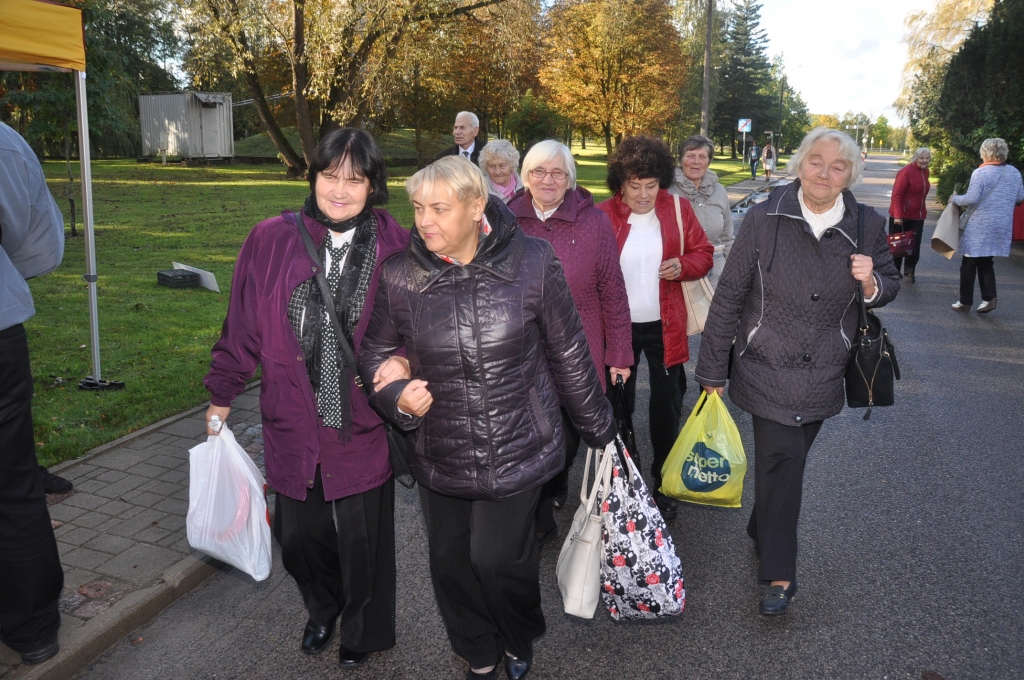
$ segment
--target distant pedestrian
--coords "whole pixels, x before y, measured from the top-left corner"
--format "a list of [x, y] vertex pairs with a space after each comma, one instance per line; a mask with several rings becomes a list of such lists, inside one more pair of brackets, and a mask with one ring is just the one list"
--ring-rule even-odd
[[[825, 419], [840, 413], [845, 403], [843, 378], [858, 320], [855, 285], [860, 281], [868, 307], [880, 307], [894, 299], [900, 287], [888, 248], [883, 217], [867, 207], [863, 254], [855, 254], [858, 244], [858, 202], [849, 190], [864, 168], [855, 142], [842, 132], [818, 127], [806, 136], [788, 165], [798, 178], [748, 210], [715, 295], [703, 334], [695, 378], [709, 392], [722, 392], [728, 380], [730, 400], [753, 416], [755, 459], [754, 507], [746, 530], [760, 558], [759, 579], [770, 582], [758, 607], [763, 615], [783, 614], [796, 590], [797, 531], [805, 466], [809, 451]], [[735, 356], [730, 377], [730, 355]]]
[[61, 263], [64, 250], [64, 219], [47, 187], [41, 164], [25, 140], [8, 126], [0, 122], [0, 641], [20, 654], [24, 664], [40, 663], [58, 654], [58, 630], [61, 621], [58, 603], [65, 580], [47, 505], [43, 473], [37, 461], [31, 407], [33, 387], [28, 344], [24, 323], [36, 313], [27, 280], [50, 273]]
[[[508, 205], [526, 235], [549, 240], [564, 270], [564, 274], [583, 325], [593, 362], [604, 387], [606, 367], [610, 367], [613, 381], [620, 375], [624, 381], [629, 378], [633, 357], [629, 324], [629, 305], [611, 224], [605, 214], [595, 207], [591, 193], [576, 183], [576, 163], [569, 148], [554, 140], [545, 140], [534, 145], [524, 158], [523, 169], [527, 190]], [[560, 420], [566, 446], [564, 467], [546, 486], [537, 510], [537, 532], [540, 542], [555, 534], [556, 525], [552, 509], [561, 509], [567, 501], [569, 472], [579, 448], [580, 436], [567, 412], [563, 407]]]
[[1024, 201], [1024, 188], [1020, 172], [1006, 162], [1009, 151], [1007, 143], [1002, 138], [989, 138], [981, 144], [980, 153], [983, 163], [973, 172], [966, 194], [951, 196], [951, 202], [961, 207], [969, 206], [973, 211], [969, 218], [958, 248], [963, 254], [960, 270], [960, 297], [951, 307], [958, 311], [968, 311], [973, 304], [974, 284], [977, 277], [983, 301], [975, 311], [987, 314], [996, 308], [997, 296], [993, 257], [1009, 257], [1011, 248], [1014, 205]]
[[686, 308], [680, 283], [700, 279], [712, 269], [714, 251], [688, 201], [668, 192], [674, 177], [674, 161], [667, 145], [659, 139], [647, 136], [633, 136], [622, 140], [609, 160], [607, 182], [613, 196], [597, 206], [611, 218], [628, 296], [632, 338], [632, 371], [625, 380], [626, 406], [631, 415], [635, 408], [637, 376], [636, 371], [641, 355], [646, 356], [650, 386], [649, 413], [650, 438], [653, 450], [651, 468], [653, 496], [665, 519], [670, 522], [677, 514], [677, 501], [661, 493], [661, 470], [679, 433], [685, 380], [684, 364], [690, 359]]
[[[407, 251], [384, 262], [372, 317], [359, 354], [360, 375], [370, 385], [380, 365], [404, 347], [415, 380], [389, 383], [374, 394], [373, 403], [406, 431], [415, 431], [409, 466], [417, 481], [428, 542], [430, 572], [438, 607], [452, 647], [471, 664], [466, 678], [495, 680], [499, 663], [510, 680], [525, 678], [533, 663], [533, 643], [545, 633], [534, 519], [543, 484], [560, 472], [564, 458], [559, 402], [589, 447], [603, 447], [615, 439], [616, 427], [610, 403], [605, 399], [586, 336], [558, 258], [548, 242], [526, 236], [502, 201], [488, 194], [486, 179], [477, 167], [445, 157], [414, 174], [405, 184], [414, 208], [416, 226]], [[433, 399], [423, 414], [402, 407], [402, 398], [413, 396], [424, 383]]]
[[765, 182], [770, 182], [772, 173], [774, 172], [778, 158], [776, 149], [771, 143], [767, 143], [762, 153], [762, 158], [765, 174]]
[[930, 149], [922, 147], [917, 150], [909, 163], [899, 170], [896, 176], [892, 192], [889, 213], [889, 234], [913, 231], [915, 239], [913, 253], [906, 258], [898, 257], [894, 258], [894, 264], [898, 272], [902, 271], [902, 276], [913, 284], [916, 280], [916, 265], [919, 261], [923, 237], [923, 226], [928, 213], [926, 201], [930, 189], [929, 170], [932, 155]]
[[680, 165], [675, 171], [673, 184], [669, 187], [668, 192], [685, 197], [689, 201], [698, 220], [714, 250], [714, 262], [712, 270], [707, 274], [712, 287], [716, 286], [734, 241], [734, 228], [728, 195], [725, 189], [719, 182], [716, 173], [708, 169], [714, 153], [713, 141], [703, 135], [695, 135], [686, 139], [681, 146]]
[[454, 144], [438, 153], [435, 160], [448, 156], [460, 156], [474, 164], [478, 164], [480, 152], [487, 141], [478, 137], [479, 131], [479, 119], [477, 115], [468, 111], [462, 111], [457, 114], [453, 128], [453, 136]]
[[[356, 368], [346, 361], [341, 341], [357, 349], [374, 306], [382, 261], [405, 248], [410, 236], [385, 210], [372, 207], [388, 200], [386, 168], [381, 152], [368, 132], [344, 127], [325, 136], [316, 147], [309, 168], [310, 192], [299, 214], [287, 213], [258, 223], [247, 236], [235, 266], [229, 304], [220, 339], [213, 346], [211, 368], [204, 381], [212, 397], [206, 421], [216, 414], [225, 423], [234, 402], [258, 367], [262, 367], [261, 407], [267, 481], [277, 493], [273, 532], [281, 547], [283, 565], [295, 581], [308, 614], [300, 645], [302, 653], [317, 655], [327, 647], [339, 618], [339, 663], [343, 669], [360, 667], [372, 653], [395, 645], [395, 586], [394, 486], [384, 423], [356, 382]], [[317, 270], [324, 271], [344, 337], [338, 338], [316, 279]], [[297, 220], [307, 229], [318, 252], [315, 260], [307, 254]], [[417, 403], [407, 400], [398, 404], [409, 413], [416, 413]], [[408, 367], [396, 359], [395, 364], [407, 375]]]
[[750, 165], [751, 171], [751, 180], [756, 179], [757, 168], [761, 157], [761, 148], [753, 141], [748, 153], [748, 157], [747, 160]]
[[500, 139], [489, 142], [484, 146], [479, 155], [479, 165], [488, 178], [490, 192], [507, 204], [515, 197], [524, 190], [524, 184], [518, 172], [520, 153], [508, 140]]

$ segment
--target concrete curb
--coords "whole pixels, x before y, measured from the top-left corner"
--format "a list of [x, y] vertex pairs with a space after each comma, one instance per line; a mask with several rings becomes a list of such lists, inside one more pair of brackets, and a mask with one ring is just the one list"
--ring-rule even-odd
[[[48, 468], [49, 472], [56, 474], [63, 470], [85, 462], [94, 457], [105, 452], [119, 447], [133, 440], [202, 411], [209, 407], [210, 402], [208, 401], [193, 408], [171, 416], [162, 420], [129, 433], [119, 438], [90, 450], [77, 458], [63, 462]], [[246, 386], [245, 391], [260, 385], [262, 380], [256, 380]]]
[[219, 570], [219, 563], [211, 558], [197, 558], [188, 556], [164, 572], [161, 582], [127, 596], [84, 625], [70, 631], [62, 627], [60, 638], [60, 651], [53, 659], [35, 666], [19, 665], [9, 676], [10, 680], [65, 680], [79, 671], [133, 630], [146, 623], [159, 614], [176, 600], [189, 592]]

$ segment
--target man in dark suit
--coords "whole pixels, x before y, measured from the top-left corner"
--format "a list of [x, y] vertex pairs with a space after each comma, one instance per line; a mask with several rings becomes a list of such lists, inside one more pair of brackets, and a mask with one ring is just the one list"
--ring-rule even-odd
[[476, 137], [479, 131], [479, 119], [473, 112], [464, 111], [457, 114], [453, 131], [454, 145], [442, 151], [436, 156], [435, 160], [448, 156], [460, 155], [467, 159], [475, 165], [477, 163], [480, 151], [486, 142]]

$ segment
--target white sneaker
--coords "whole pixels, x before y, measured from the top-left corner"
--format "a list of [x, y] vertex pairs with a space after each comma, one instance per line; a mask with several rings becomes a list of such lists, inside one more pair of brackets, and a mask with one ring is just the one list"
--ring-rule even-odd
[[952, 309], [956, 311], [969, 311], [971, 306], [962, 304], [959, 300], [952, 304]]
[[980, 304], [976, 310], [979, 313], [988, 313], [992, 311], [997, 307], [997, 301], [994, 297], [991, 301], [984, 301]]

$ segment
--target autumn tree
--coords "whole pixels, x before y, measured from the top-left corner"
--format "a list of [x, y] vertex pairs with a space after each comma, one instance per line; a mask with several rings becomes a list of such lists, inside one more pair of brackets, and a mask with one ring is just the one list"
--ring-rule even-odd
[[608, 154], [612, 152], [613, 139], [621, 136], [665, 130], [679, 110], [681, 89], [686, 77], [686, 61], [678, 32], [672, 20], [670, 4], [665, 0], [563, 0], [551, 6], [544, 59], [539, 76], [553, 106], [575, 126], [602, 131]]
[[[341, 126], [360, 126], [366, 119], [372, 104], [406, 37], [424, 26], [439, 29], [462, 15], [501, 3], [505, 0], [177, 0], [183, 21], [196, 44], [211, 44], [218, 39], [226, 43], [233, 58], [232, 68], [242, 75], [262, 123], [293, 176], [303, 174], [317, 138]], [[287, 60], [290, 67], [295, 118], [303, 148], [301, 156], [292, 148], [271, 108], [259, 62], [261, 56], [275, 53]]]

